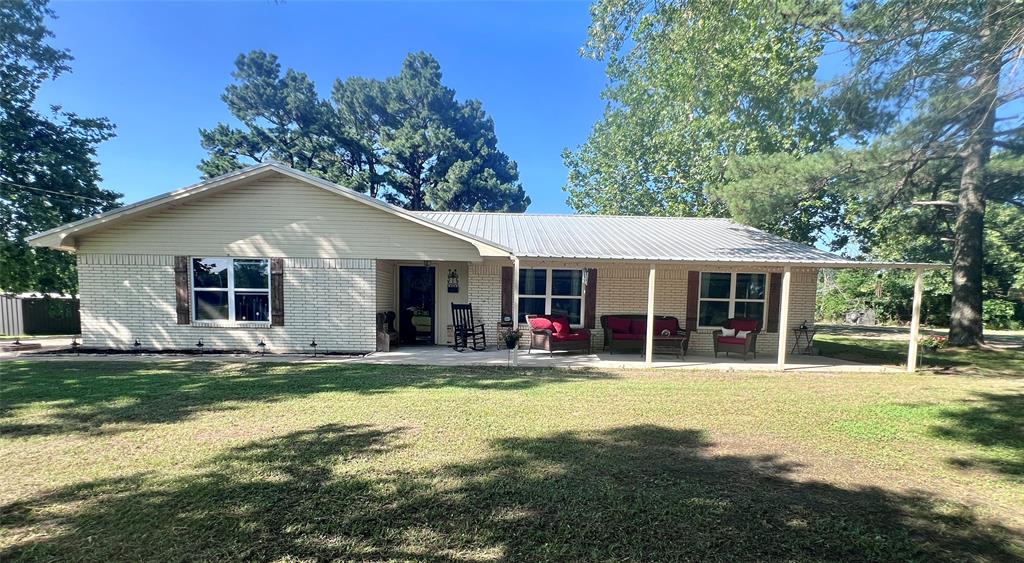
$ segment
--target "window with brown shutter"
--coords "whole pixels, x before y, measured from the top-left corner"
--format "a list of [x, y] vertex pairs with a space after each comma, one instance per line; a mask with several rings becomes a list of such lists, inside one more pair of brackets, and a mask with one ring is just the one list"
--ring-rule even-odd
[[270, 260], [271, 282], [271, 326], [284, 326], [284, 290], [283, 274], [284, 258], [273, 258]]
[[177, 324], [182, 325], [186, 325], [190, 324], [191, 317], [190, 304], [191, 300], [189, 286], [189, 256], [175, 256], [174, 268], [176, 295], [176, 304]]

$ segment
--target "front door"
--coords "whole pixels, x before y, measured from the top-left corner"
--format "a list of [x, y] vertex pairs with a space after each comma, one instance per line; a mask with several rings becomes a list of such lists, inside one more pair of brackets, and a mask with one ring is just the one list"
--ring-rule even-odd
[[400, 340], [402, 344], [434, 344], [435, 292], [435, 276], [434, 267], [420, 266], [399, 266], [399, 328]]

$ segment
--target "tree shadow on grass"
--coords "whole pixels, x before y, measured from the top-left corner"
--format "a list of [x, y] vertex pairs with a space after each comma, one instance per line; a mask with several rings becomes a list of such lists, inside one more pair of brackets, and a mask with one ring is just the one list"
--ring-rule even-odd
[[932, 430], [936, 436], [982, 447], [993, 453], [966, 458], [956, 458], [949, 461], [956, 466], [966, 468], [978, 467], [1003, 474], [1024, 481], [1024, 393], [977, 393], [966, 402], [965, 408], [949, 409], [939, 415], [945, 424]]
[[747, 457], [714, 455], [700, 431], [640, 425], [584, 434], [565, 432], [541, 437], [498, 439], [488, 457], [424, 469], [388, 469], [384, 459], [411, 438], [401, 430], [331, 425], [231, 449], [193, 476], [168, 479], [145, 474], [62, 489], [2, 507], [9, 546], [0, 555], [3, 560], [67, 558], [92, 560], [277, 559], [416, 560], [441, 561], [488, 559], [521, 560], [1010, 560], [1023, 554], [1017, 532], [979, 521], [970, 510], [923, 494], [899, 494], [876, 488], [845, 489], [825, 483], [796, 481], [793, 466], [773, 455]]
[[[361, 364], [241, 364], [184, 361], [152, 363], [104, 362], [65, 362], [9, 363], [3, 366], [3, 376], [0, 381], [0, 436], [32, 436], [76, 432], [99, 434], [123, 432], [139, 425], [175, 422], [202, 412], [234, 409], [239, 402], [271, 402], [318, 393], [339, 392], [374, 394], [410, 389], [459, 388], [485, 390], [521, 390], [544, 385], [611, 376], [591, 370], [527, 369], [513, 370], [497, 367], [386, 366]], [[45, 420], [28, 422], [15, 420], [11, 413], [32, 406], [50, 411]]]

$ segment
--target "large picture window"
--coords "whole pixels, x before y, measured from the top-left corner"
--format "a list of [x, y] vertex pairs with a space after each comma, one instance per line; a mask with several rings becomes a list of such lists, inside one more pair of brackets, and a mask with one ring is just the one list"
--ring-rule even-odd
[[700, 276], [698, 326], [702, 328], [719, 328], [730, 318], [756, 319], [763, 327], [767, 289], [767, 274], [756, 273], [702, 272]]
[[519, 290], [519, 321], [524, 323], [526, 314], [562, 315], [568, 317], [571, 325], [581, 326], [584, 312], [583, 288], [584, 284], [583, 270], [567, 269], [533, 269], [520, 269]]
[[270, 278], [269, 259], [236, 258], [204, 258], [192, 258], [192, 308], [194, 321], [203, 322], [270, 322]]

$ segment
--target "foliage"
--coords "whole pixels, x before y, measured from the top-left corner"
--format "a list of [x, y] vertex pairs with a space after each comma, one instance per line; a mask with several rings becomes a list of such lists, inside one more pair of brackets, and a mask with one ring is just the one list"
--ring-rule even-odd
[[24, 240], [29, 235], [112, 208], [121, 194], [97, 187], [100, 179], [95, 158], [95, 145], [113, 136], [113, 125], [104, 118], [86, 118], [53, 105], [45, 116], [32, 108], [41, 84], [70, 70], [71, 53], [47, 44], [52, 35], [43, 19], [56, 16], [43, 0], [18, 0], [0, 3], [0, 101], [0, 230], [4, 231], [0, 244], [0, 289], [12, 292], [28, 291], [74, 293], [77, 287], [73, 256], [55, 250], [30, 248]]
[[[1021, 97], [1022, 85], [1019, 66], [1024, 25], [1024, 5], [1006, 0], [964, 2], [929, 0], [914, 3], [873, 1], [849, 3], [811, 0], [799, 3], [788, 15], [801, 26], [828, 34], [835, 45], [848, 48], [853, 66], [829, 86], [827, 102], [840, 116], [842, 148], [811, 155], [790, 153], [734, 164], [721, 197], [740, 220], [770, 224], [799, 208], [803, 201], [826, 189], [846, 201], [844, 226], [871, 257], [952, 261], [956, 273], [951, 291], [951, 341], [959, 346], [981, 342], [982, 298], [1006, 294], [1023, 262], [1019, 247], [997, 248], [998, 258], [983, 259], [983, 247], [992, 240], [986, 232], [995, 222], [1020, 224], [1024, 195], [1020, 117], [1006, 109]], [[930, 202], [925, 207], [910, 208], [914, 201]], [[990, 201], [997, 209], [985, 209]]]
[[1021, 327], [1021, 323], [1015, 319], [1015, 303], [1006, 300], [998, 299], [990, 299], [985, 301], [983, 308], [983, 318], [986, 327], [1001, 329], [1017, 329]]
[[289, 68], [283, 75], [277, 56], [260, 51], [239, 55], [233, 75], [237, 82], [228, 86], [222, 98], [241, 128], [222, 123], [200, 131], [202, 145], [210, 154], [199, 166], [206, 176], [214, 176], [254, 163], [273, 159], [409, 209], [508, 211], [524, 211], [530, 202], [519, 182], [516, 163], [498, 149], [493, 121], [476, 100], [457, 102], [454, 91], [443, 85], [440, 64], [429, 54], [417, 53], [408, 55], [399, 74], [382, 81], [358, 77], [335, 81], [330, 100], [320, 99], [312, 80], [305, 74]]
[[[749, 0], [727, 3], [710, 0], [676, 1], [647, 3], [600, 0], [593, 5], [590, 38], [584, 51], [587, 55], [608, 60], [607, 108], [586, 142], [574, 151], [565, 150], [564, 159], [569, 171], [569, 205], [581, 212], [647, 214], [683, 216], [721, 216], [727, 208], [712, 195], [723, 182], [725, 167], [735, 156], [781, 152], [805, 154], [830, 145], [834, 137], [833, 112], [817, 101], [814, 75], [825, 44], [821, 32], [798, 33], [770, 3]], [[827, 197], [812, 202], [776, 225], [775, 231], [806, 241], [826, 227], [839, 202]]]

